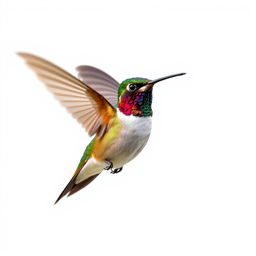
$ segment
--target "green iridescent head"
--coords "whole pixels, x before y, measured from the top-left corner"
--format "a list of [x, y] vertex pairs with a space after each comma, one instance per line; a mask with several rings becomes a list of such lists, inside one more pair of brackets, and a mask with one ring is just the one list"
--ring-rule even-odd
[[118, 110], [126, 115], [132, 115], [141, 117], [146, 116], [151, 116], [152, 114], [151, 103], [152, 105], [152, 94], [153, 86], [157, 83], [163, 80], [173, 77], [183, 75], [186, 73], [181, 73], [172, 75], [153, 80], [142, 78], [132, 78], [124, 80], [120, 85], [118, 91]]
[[[132, 89], [134, 88], [130, 85], [136, 84], [136, 85], [140, 85], [142, 86], [148, 84], [146, 83], [150, 81], [151, 80], [144, 78], [131, 78], [124, 80], [120, 85], [118, 91], [118, 98], [120, 98], [120, 97], [125, 91], [130, 89], [129, 87], [132, 87]], [[128, 87], [129, 84], [130, 86]]]

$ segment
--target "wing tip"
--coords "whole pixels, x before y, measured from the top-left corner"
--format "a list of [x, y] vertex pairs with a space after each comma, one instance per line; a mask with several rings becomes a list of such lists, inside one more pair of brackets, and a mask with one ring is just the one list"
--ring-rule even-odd
[[16, 52], [16, 56], [17, 55], [26, 61], [27, 65], [28, 64], [31, 62], [38, 61], [42, 60], [40, 61], [45, 61], [45, 60], [38, 56], [27, 52]]
[[35, 55], [25, 52], [16, 52], [16, 54], [20, 57], [24, 58], [28, 57], [35, 56]]
[[76, 69], [78, 72], [83, 71], [85, 70], [83, 69], [97, 69], [103, 72], [103, 71], [93, 66], [89, 65], [80, 65], [76, 67]]
[[16, 52], [16, 55], [24, 59], [25, 59], [26, 53], [24, 52]]
[[86, 65], [80, 65], [78, 66], [74, 69], [78, 72], [82, 71], [80, 70]]

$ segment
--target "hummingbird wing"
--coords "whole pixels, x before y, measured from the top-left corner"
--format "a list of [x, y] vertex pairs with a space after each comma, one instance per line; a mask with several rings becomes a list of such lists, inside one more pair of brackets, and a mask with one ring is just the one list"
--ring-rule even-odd
[[54, 64], [39, 57], [26, 53], [18, 53], [18, 55], [24, 58], [26, 62], [36, 73], [39, 78], [45, 83], [47, 87], [61, 103], [86, 130], [91, 137], [94, 134], [100, 137], [107, 131], [109, 122], [116, 113], [116, 109], [100, 94], [83, 82]]
[[103, 71], [97, 68], [91, 66], [83, 65], [76, 68], [77, 72], [78, 70], [78, 75], [79, 79], [83, 81], [86, 85], [87, 84], [96, 91], [105, 97], [112, 105], [112, 106], [116, 106], [117, 105], [118, 93], [119, 83], [113, 78], [109, 75]]

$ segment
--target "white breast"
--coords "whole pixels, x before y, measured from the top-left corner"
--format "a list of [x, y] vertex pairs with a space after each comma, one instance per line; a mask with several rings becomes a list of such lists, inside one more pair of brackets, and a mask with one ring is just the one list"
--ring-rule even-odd
[[121, 112], [118, 109], [117, 112], [118, 117], [121, 121], [124, 126], [125, 127], [126, 127], [128, 131], [126, 132], [129, 132], [138, 136], [145, 136], [150, 135], [152, 124], [152, 118], [151, 116], [147, 117], [139, 117], [131, 115], [126, 115]]
[[131, 160], [139, 154], [146, 144], [149, 138], [151, 130], [152, 122], [152, 117], [138, 117], [130, 115], [130, 116], [125, 115], [118, 110], [118, 117], [121, 122], [123, 127], [121, 131], [117, 142], [115, 148], [115, 153], [112, 159], [115, 169], [122, 166]]

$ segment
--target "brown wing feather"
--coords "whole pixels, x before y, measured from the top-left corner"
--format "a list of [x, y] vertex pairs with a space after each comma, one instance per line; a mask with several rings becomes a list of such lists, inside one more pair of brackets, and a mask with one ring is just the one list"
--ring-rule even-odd
[[100, 94], [86, 84], [64, 70], [50, 62], [31, 54], [25, 53], [18, 53], [18, 55], [25, 59], [26, 63], [34, 70], [39, 78], [45, 83], [47, 87], [60, 102], [87, 131], [90, 136], [96, 133], [98, 137], [103, 135], [109, 122], [113, 117], [115, 115], [116, 111], [108, 101]]
[[78, 77], [85, 83], [102, 95], [114, 106], [117, 104], [119, 83], [113, 78], [109, 75], [103, 71], [97, 68], [91, 66], [85, 65], [83, 65], [76, 68], [78, 72]]

